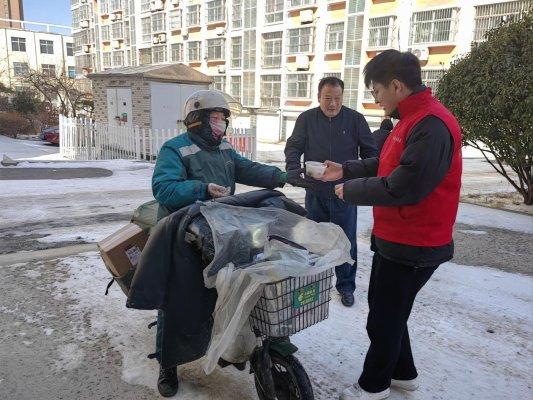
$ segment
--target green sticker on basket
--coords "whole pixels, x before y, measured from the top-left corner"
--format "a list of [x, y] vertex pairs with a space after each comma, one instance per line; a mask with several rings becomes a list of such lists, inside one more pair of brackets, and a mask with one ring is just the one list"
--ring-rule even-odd
[[295, 290], [293, 293], [293, 299], [292, 308], [299, 308], [306, 305], [314, 302], [318, 300], [320, 292], [319, 287], [319, 281], [314, 283], [306, 286]]

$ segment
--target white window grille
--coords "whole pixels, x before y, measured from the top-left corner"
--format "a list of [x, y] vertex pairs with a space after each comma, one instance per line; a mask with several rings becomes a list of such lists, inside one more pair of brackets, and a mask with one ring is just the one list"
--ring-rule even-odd
[[242, 66], [242, 37], [233, 37], [231, 40], [231, 68], [241, 68]]
[[187, 7], [187, 26], [196, 26], [200, 25], [200, 5], [196, 4], [198, 5], [191, 5]]
[[242, 1], [244, 0], [234, 0], [232, 6], [232, 25], [233, 29], [237, 29], [242, 28], [243, 18], [243, 14]]
[[103, 52], [102, 55], [102, 60], [103, 68], [109, 68], [112, 66], [111, 63], [111, 53], [109, 52]]
[[360, 64], [361, 57], [361, 53], [363, 30], [363, 24], [364, 18], [361, 14], [357, 16], [349, 16], [348, 19], [347, 31], [346, 46], [346, 56], [345, 65], [351, 66], [355, 66]]
[[26, 40], [25, 38], [17, 37], [11, 37], [11, 45], [12, 51], [25, 52], [26, 52]]
[[432, 10], [413, 13], [411, 20], [410, 45], [452, 42], [455, 40], [455, 33], [456, 9], [452, 8], [445, 8], [447, 9]]
[[281, 75], [262, 75], [261, 78], [260, 96], [261, 100], [261, 106], [264, 107], [274, 108], [278, 109], [280, 105], [281, 91]]
[[139, 64], [142, 65], [147, 65], [152, 64], [152, 53], [151, 48], [147, 48], [143, 49], [139, 49]]
[[231, 96], [235, 98], [237, 101], [241, 102], [242, 97], [241, 93], [242, 87], [242, 77], [240, 76], [231, 76], [230, 79], [230, 92]]
[[213, 89], [225, 92], [226, 77], [224, 76], [213, 76]]
[[490, 30], [499, 26], [503, 23], [517, 20], [523, 17], [524, 14], [533, 7], [531, 0], [523, 0], [519, 1], [511, 1], [493, 4], [481, 5], [475, 7], [475, 18], [474, 41], [480, 41], [484, 40], [486, 33]]
[[243, 95], [242, 102], [243, 106], [248, 107], [255, 107], [255, 72], [243, 72]]
[[431, 88], [434, 95], [438, 87], [438, 84], [443, 75], [444, 75], [445, 71], [444, 69], [426, 69], [421, 71], [422, 82], [426, 86]]
[[256, 24], [257, 10], [257, 0], [244, 0], [243, 16], [244, 24], [244, 28], [254, 28], [258, 25]]
[[124, 37], [123, 32], [123, 24], [122, 22], [118, 22], [111, 25], [111, 33], [112, 39], [121, 39]]
[[40, 53], [43, 54], [54, 54], [54, 48], [53, 41], [49, 40], [40, 40]]
[[303, 98], [307, 99], [311, 97], [312, 74], [287, 74], [287, 98]]
[[365, 8], [365, 0], [349, 0], [348, 8], [348, 12], [349, 14], [356, 13], [360, 13], [364, 12]]
[[112, 52], [113, 66], [116, 67], [120, 67], [124, 66], [124, 51], [114, 51]]
[[152, 47], [152, 63], [162, 63], [166, 62], [167, 59], [166, 55], [167, 51], [167, 47], [165, 46], [156, 46]]
[[183, 44], [181, 43], [175, 43], [171, 45], [171, 61], [179, 62], [183, 62]]
[[290, 54], [305, 53], [309, 53], [313, 51], [314, 33], [314, 28], [310, 27], [305, 28], [291, 29], [287, 31], [288, 35], [287, 46], [287, 53]]
[[283, 20], [284, 0], [265, 0], [265, 22], [268, 24], [273, 23], [282, 22]]
[[182, 16], [181, 9], [175, 9], [169, 12], [169, 27], [171, 30], [174, 29], [180, 29], [182, 26]]
[[256, 56], [256, 30], [246, 30], [243, 34], [243, 70], [254, 70], [256, 63], [255, 64]]
[[207, 13], [207, 22], [209, 23], [220, 22], [225, 20], [225, 6], [223, 0], [213, 0], [206, 3]]
[[206, 42], [207, 49], [206, 50], [206, 56], [208, 60], [220, 60], [225, 58], [225, 42], [223, 38], [217, 38], [215, 39], [208, 39]]
[[158, 32], [162, 32], [166, 30], [165, 18], [165, 14], [163, 13], [157, 13], [152, 15], [152, 33]]
[[100, 10], [100, 14], [103, 15], [107, 15], [109, 12], [109, 4], [108, 0], [100, 0], [99, 4]]
[[312, 5], [316, 4], [316, 0], [288, 0], [288, 5], [290, 8], [295, 7], [307, 5]]
[[272, 32], [263, 34], [262, 49], [262, 66], [265, 68], [278, 68], [281, 66], [282, 48], [282, 38], [283, 32]]
[[334, 23], [336, 24], [331, 24], [327, 26], [326, 31], [326, 45], [325, 49], [329, 52], [334, 51], [342, 51], [344, 43], [344, 23]]
[[151, 18], [149, 17], [145, 17], [141, 19], [142, 43], [150, 43], [151, 41]]
[[368, 47], [391, 47], [392, 45], [393, 35], [394, 17], [390, 16], [384, 16], [386, 17], [369, 18], [369, 32]]
[[101, 28], [101, 37], [102, 41], [109, 41], [110, 39], [110, 29], [109, 25], [102, 25]]
[[141, 0], [141, 3], [140, 8], [141, 12], [145, 12], [150, 11], [150, 0]]
[[124, 10], [123, 9], [123, 4], [122, 0], [110, 0], [110, 4], [109, 8], [111, 12]]
[[326, 72], [323, 74], [323, 78], [328, 77], [334, 77], [340, 79], [341, 79], [342, 73], [340, 72]]
[[190, 62], [196, 62], [201, 60], [201, 42], [199, 41], [191, 41], [187, 43], [188, 59], [186, 59]]

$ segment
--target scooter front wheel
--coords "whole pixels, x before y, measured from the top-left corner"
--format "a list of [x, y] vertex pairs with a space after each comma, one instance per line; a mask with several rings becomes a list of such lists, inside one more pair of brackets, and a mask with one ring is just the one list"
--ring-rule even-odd
[[[314, 400], [314, 396], [311, 383], [307, 374], [297, 358], [291, 355], [283, 357], [276, 354], [271, 354], [272, 367], [271, 370], [274, 383], [277, 400]], [[260, 400], [271, 400], [265, 392], [259, 379], [256, 373], [255, 378], [255, 386]]]

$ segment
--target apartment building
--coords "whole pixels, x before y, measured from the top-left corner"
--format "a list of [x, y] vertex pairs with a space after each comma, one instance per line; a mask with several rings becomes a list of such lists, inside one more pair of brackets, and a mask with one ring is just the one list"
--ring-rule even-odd
[[319, 80], [325, 76], [337, 76], [345, 81], [345, 104], [364, 113], [372, 125], [379, 124], [381, 114], [363, 83], [361, 72], [366, 62], [381, 51], [388, 48], [414, 51], [423, 62], [424, 83], [434, 87], [443, 71], [459, 55], [469, 50], [473, 41], [482, 40], [483, 32], [507, 19], [521, 15], [532, 2], [528, 0], [511, 1], [473, 0], [467, 2], [455, 0], [99, 0], [71, 0], [73, 23], [74, 50], [78, 72], [97, 72], [110, 68], [181, 61], [212, 77], [216, 89], [226, 91], [241, 101], [247, 112], [239, 123], [256, 125], [261, 140], [280, 140], [291, 134], [296, 118], [302, 111], [317, 105], [317, 88]]
[[72, 36], [54, 32], [55, 29], [70, 31], [71, 27], [36, 23], [31, 22], [31, 31], [26, 21], [16, 21], [20, 28], [0, 28], [0, 82], [9, 87], [19, 90], [23, 89], [22, 77], [30, 71], [40, 71], [52, 75], [66, 74], [71, 77], [75, 78], [75, 69], [74, 46]]

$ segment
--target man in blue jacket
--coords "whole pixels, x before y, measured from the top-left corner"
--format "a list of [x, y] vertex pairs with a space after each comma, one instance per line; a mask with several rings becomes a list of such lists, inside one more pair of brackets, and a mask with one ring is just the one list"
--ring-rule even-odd
[[[160, 217], [180, 209], [197, 201], [227, 196], [234, 193], [236, 183], [265, 188], [272, 188], [283, 186], [287, 180], [287, 174], [276, 167], [259, 164], [239, 155], [227, 141], [223, 139], [228, 128], [230, 114], [240, 109], [240, 104], [224, 93], [213, 90], [202, 90], [193, 94], [186, 100], [184, 114], [187, 131], [165, 143], [159, 153], [152, 179], [153, 195], [159, 203], [161, 211]], [[160, 394], [165, 397], [171, 397], [177, 393], [178, 385], [176, 366], [168, 368], [160, 368], [158, 387]], [[156, 346], [156, 357], [159, 361], [164, 348], [162, 331], [165, 321], [173, 317], [160, 310], [158, 316]]]
[[335, 185], [342, 182], [323, 182], [302, 178], [301, 156], [304, 155], [304, 161], [315, 161], [322, 162], [333, 159], [340, 164], [354, 158], [368, 158], [377, 156], [376, 146], [367, 122], [361, 114], [342, 105], [344, 85], [343, 81], [334, 77], [321, 78], [318, 89], [319, 107], [308, 110], [299, 115], [292, 134], [287, 141], [285, 150], [287, 177], [288, 183], [306, 187], [305, 204], [309, 218], [317, 222], [333, 222], [342, 228], [352, 244], [351, 255], [356, 262], [352, 265], [346, 264], [336, 267], [337, 287], [343, 305], [350, 307], [354, 304], [355, 279], [357, 264], [356, 229], [357, 208], [337, 198], [334, 189]]

